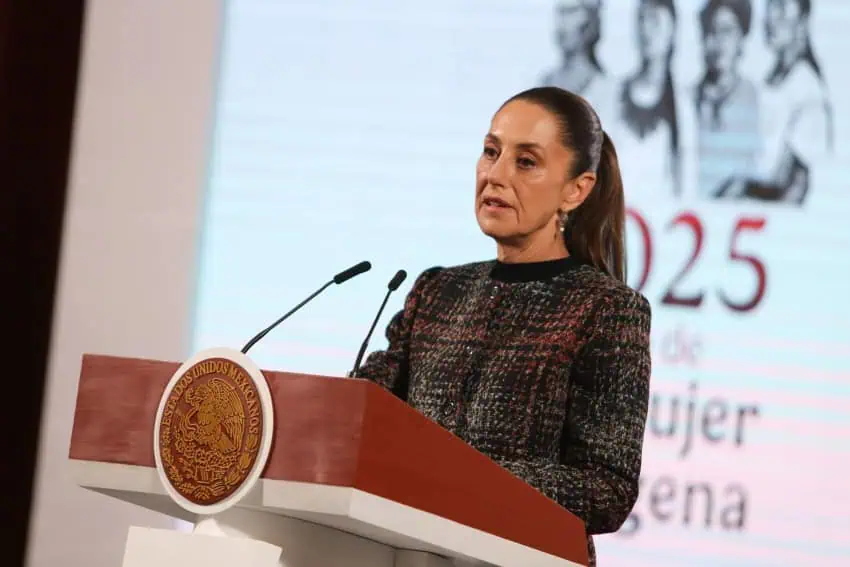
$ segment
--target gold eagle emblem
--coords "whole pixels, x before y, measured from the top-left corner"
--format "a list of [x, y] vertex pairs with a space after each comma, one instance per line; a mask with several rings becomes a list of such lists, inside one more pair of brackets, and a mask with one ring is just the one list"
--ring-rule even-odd
[[262, 427], [262, 418], [258, 392], [246, 372], [228, 360], [216, 361], [203, 361], [190, 368], [175, 384], [166, 403], [160, 424], [160, 455], [167, 478], [178, 493], [193, 503], [207, 505], [219, 502], [234, 492], [246, 478], [258, 456]]

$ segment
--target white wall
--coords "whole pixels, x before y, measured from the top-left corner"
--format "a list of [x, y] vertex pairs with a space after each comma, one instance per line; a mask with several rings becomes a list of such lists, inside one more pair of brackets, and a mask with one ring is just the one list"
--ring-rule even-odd
[[73, 486], [65, 470], [81, 354], [91, 352], [177, 360], [186, 355], [189, 344], [198, 234], [214, 100], [221, 6], [212, 0], [88, 0], [73, 154], [41, 444], [28, 562], [31, 567], [113, 567], [120, 565], [126, 531], [130, 524], [168, 526], [169, 519]]

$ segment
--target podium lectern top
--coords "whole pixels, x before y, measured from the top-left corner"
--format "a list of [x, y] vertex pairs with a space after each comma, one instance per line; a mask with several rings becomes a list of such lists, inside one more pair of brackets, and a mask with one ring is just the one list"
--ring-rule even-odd
[[[578, 518], [383, 389], [368, 381], [269, 371], [264, 371], [274, 405], [274, 429], [271, 451], [257, 488], [262, 494], [247, 499], [245, 505], [269, 507], [269, 498], [293, 501], [319, 498], [317, 489], [327, 489], [323, 494], [340, 494], [340, 488], [362, 497], [367, 496], [439, 519], [460, 534], [467, 530], [520, 546], [553, 561], [532, 561], [525, 564], [587, 565], [586, 529]], [[180, 365], [173, 362], [85, 354], [83, 358], [69, 458], [87, 472], [79, 482], [85, 486], [112, 491], [123, 488], [105, 481], [106, 470], [141, 480], [145, 470], [154, 471], [153, 430], [158, 404], [168, 381]], [[154, 473], [135, 485], [122, 487], [141, 496], [146, 492], [162, 489], [149, 484]], [[355, 501], [349, 499], [347, 512], [351, 517]], [[304, 489], [301, 500], [293, 491], [296, 486]], [[432, 544], [444, 550], [454, 542]], [[485, 552], [487, 562], [502, 563]], [[380, 537], [366, 529], [370, 537]]]

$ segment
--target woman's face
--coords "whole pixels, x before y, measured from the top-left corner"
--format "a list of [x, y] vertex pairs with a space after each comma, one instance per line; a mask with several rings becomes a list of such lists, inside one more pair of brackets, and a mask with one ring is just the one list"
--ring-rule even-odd
[[572, 55], [586, 50], [591, 40], [591, 28], [593, 24], [591, 9], [579, 0], [561, 0], [556, 9], [556, 38], [558, 46], [565, 55]]
[[703, 30], [704, 36], [704, 56], [707, 68], [717, 73], [723, 73], [735, 70], [743, 48], [744, 32], [740, 23], [735, 13], [726, 7], [722, 7], [715, 12], [708, 29]]
[[765, 35], [768, 46], [777, 51], [781, 51], [794, 45], [799, 40], [803, 32], [803, 19], [799, 5], [796, 0], [772, 0], [768, 2], [765, 21]]
[[652, 2], [643, 2], [638, 11], [638, 38], [641, 55], [646, 59], [655, 60], [666, 58], [672, 47], [674, 35], [674, 21], [673, 16], [669, 10]]
[[476, 218], [482, 231], [499, 242], [516, 246], [536, 236], [547, 233], [557, 236], [559, 211], [568, 211], [578, 206], [578, 188], [575, 180], [569, 180], [574, 154], [562, 145], [560, 129], [556, 119], [541, 106], [525, 101], [517, 100], [506, 104], [493, 118], [477, 165], [475, 201]]

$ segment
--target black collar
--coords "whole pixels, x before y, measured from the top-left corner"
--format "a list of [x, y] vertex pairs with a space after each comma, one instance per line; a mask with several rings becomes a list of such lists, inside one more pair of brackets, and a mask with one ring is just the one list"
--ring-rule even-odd
[[513, 283], [537, 281], [550, 279], [571, 269], [580, 264], [572, 257], [537, 262], [515, 263], [505, 263], [497, 260], [490, 272], [490, 277], [498, 281]]

